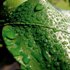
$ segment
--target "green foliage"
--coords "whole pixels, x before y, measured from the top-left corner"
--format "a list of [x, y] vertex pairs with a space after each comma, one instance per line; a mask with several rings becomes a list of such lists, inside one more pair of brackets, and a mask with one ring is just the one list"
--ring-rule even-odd
[[3, 3], [4, 6], [10, 11], [14, 10], [16, 8], [24, 2], [28, 0], [5, 0]]
[[[65, 45], [61, 43], [61, 40], [58, 40], [57, 37], [59, 37], [55, 34], [58, 32], [59, 32], [59, 28], [55, 27], [56, 28], [52, 28], [50, 27], [54, 25], [53, 24], [52, 22], [48, 17], [48, 16], [46, 12], [47, 12], [48, 8], [46, 8], [47, 4], [46, 2], [46, 5], [42, 5], [44, 4], [40, 3], [40, 0], [29, 0], [27, 1], [19, 6], [19, 7], [16, 8], [15, 11], [11, 12], [11, 14], [9, 16], [8, 21], [11, 23], [6, 24], [6, 25], [3, 29], [2, 34], [3, 32], [3, 37], [8, 49], [14, 56], [14, 58], [21, 63], [21, 66], [22, 70], [69, 70], [70, 68], [70, 60], [66, 51], [65, 46], [67, 47], [65, 43]], [[53, 10], [57, 11], [57, 10], [54, 9], [52, 10], [52, 7], [51, 8], [50, 5], [49, 3], [49, 6], [53, 12]], [[64, 33], [64, 32], [60, 30], [60, 33], [61, 31], [63, 35]], [[60, 15], [58, 12], [58, 16]], [[62, 23], [62, 22], [63, 21], [59, 22]], [[66, 35], [70, 36], [67, 34], [66, 34]], [[55, 16], [54, 18], [56, 18]]]

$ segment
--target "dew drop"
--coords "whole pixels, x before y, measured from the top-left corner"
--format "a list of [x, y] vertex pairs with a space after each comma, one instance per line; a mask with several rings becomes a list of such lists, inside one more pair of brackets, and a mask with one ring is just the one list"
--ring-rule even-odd
[[43, 8], [44, 8], [42, 4], [37, 4], [35, 7], [34, 11], [36, 12], [39, 11], [43, 10]]

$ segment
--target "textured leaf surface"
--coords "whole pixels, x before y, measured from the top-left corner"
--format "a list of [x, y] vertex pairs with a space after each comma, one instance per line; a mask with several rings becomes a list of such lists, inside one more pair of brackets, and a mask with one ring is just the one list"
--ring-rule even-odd
[[[8, 49], [9, 49], [9, 51], [13, 54], [17, 61], [18, 60], [22, 65], [23, 66], [21, 66], [23, 70], [69, 70], [70, 68], [70, 53], [69, 55], [70, 49], [69, 51], [70, 45], [70, 38], [69, 23], [68, 19], [59, 11], [53, 7], [51, 5], [47, 0], [46, 1], [44, 0], [28, 0], [28, 1], [19, 6], [15, 11], [11, 13], [8, 20], [10, 25], [6, 25], [3, 29], [3, 36]], [[12, 33], [10, 32], [11, 30], [12, 32]], [[9, 32], [11, 33], [8, 33]]]

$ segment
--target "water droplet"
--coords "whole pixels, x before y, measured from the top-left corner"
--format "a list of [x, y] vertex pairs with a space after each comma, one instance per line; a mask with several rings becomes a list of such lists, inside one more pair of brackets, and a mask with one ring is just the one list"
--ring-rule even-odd
[[42, 8], [44, 8], [42, 4], [37, 4], [35, 7], [34, 11], [40, 11], [44, 9]]
[[13, 39], [16, 38], [17, 34], [16, 33], [12, 27], [13, 26], [5, 26], [3, 29], [3, 33], [5, 37], [9, 39]]
[[6, 46], [7, 44], [9, 46], [14, 44], [12, 41], [6, 38], [5, 39]]
[[31, 64], [30, 66], [27, 66], [26, 69], [29, 70], [33, 70], [31, 68]]
[[24, 57], [26, 58], [23, 58], [24, 63], [27, 64], [29, 63], [30, 59], [28, 57]]
[[24, 56], [23, 57], [22, 59], [25, 64], [28, 64], [30, 60], [29, 56], [24, 53], [20, 53]]

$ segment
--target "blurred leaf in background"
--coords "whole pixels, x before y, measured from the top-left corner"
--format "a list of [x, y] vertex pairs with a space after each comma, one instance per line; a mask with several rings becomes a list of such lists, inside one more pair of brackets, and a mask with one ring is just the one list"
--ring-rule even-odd
[[50, 2], [58, 8], [66, 10], [70, 10], [70, 0], [49, 0]]

